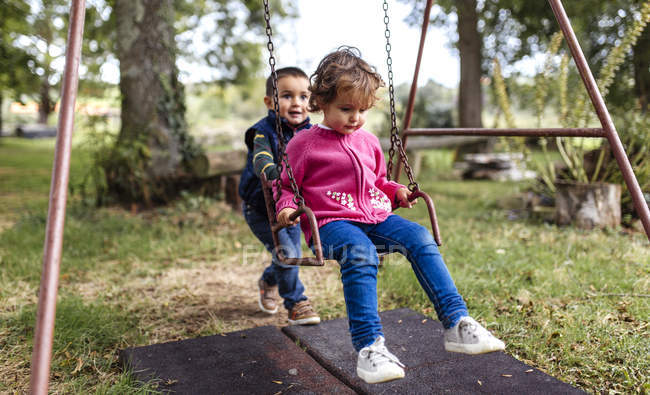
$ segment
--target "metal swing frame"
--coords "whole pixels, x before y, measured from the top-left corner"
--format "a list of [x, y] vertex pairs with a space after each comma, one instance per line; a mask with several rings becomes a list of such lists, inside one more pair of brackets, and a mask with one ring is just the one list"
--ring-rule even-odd
[[[426, 35], [430, 18], [430, 11], [434, 0], [428, 0], [425, 7], [418, 53], [404, 120], [402, 138], [405, 147], [409, 136], [443, 136], [447, 135], [462, 136], [512, 136], [535, 137], [579, 137], [604, 138], [608, 141], [632, 198], [636, 211], [640, 218], [649, 241], [650, 239], [650, 210], [644, 198], [643, 194], [599, 89], [574, 32], [569, 19], [560, 0], [548, 0], [550, 5], [569, 48], [582, 80], [589, 95], [602, 127], [598, 128], [419, 128], [410, 128], [417, 88], [417, 82]], [[399, 179], [401, 170], [399, 162], [395, 171], [395, 180]]]
[[[70, 17], [60, 109], [52, 174], [44, 246], [43, 261], [31, 363], [30, 392], [37, 395], [46, 395], [48, 391], [58, 285], [62, 247], [70, 163], [72, 133], [74, 128], [74, 109], [77, 95], [78, 77], [85, 12], [85, 0], [71, 0]], [[644, 227], [646, 235], [650, 241], [650, 211], [645, 203], [641, 190], [601, 95], [598, 89], [560, 0], [548, 0], [563, 33], [568, 42], [573, 57], [602, 125], [602, 129], [410, 129], [418, 74], [433, 0], [427, 0], [416, 65], [403, 127], [403, 142], [405, 146], [408, 136], [421, 135], [480, 135], [503, 136], [574, 136], [606, 138], [611, 146]], [[399, 175], [399, 162], [396, 171], [396, 181]]]

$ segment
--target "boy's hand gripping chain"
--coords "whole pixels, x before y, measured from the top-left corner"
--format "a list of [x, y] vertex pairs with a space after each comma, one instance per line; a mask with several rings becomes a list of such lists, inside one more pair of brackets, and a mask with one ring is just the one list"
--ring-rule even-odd
[[[302, 214], [306, 215], [311, 227], [315, 258], [310, 257], [302, 258], [289, 258], [285, 256], [279, 243], [278, 232], [284, 227], [277, 222], [272, 184], [267, 180], [266, 175], [262, 172], [261, 179], [263, 192], [275, 247], [274, 251], [280, 263], [290, 265], [317, 266], [324, 266], [324, 261], [317, 223], [314, 215], [310, 208], [305, 205], [304, 199], [301, 195], [293, 174], [285, 149], [285, 140], [281, 126], [277, 80], [277, 74], [275, 68], [275, 58], [273, 54], [272, 31], [270, 23], [270, 14], [268, 0], [263, 0], [264, 8], [264, 16], [266, 24], [266, 32], [268, 39], [267, 47], [269, 52], [269, 64], [271, 69], [274, 110], [276, 115], [275, 120], [276, 133], [278, 137], [280, 160], [278, 164], [278, 173], [282, 175], [283, 164], [284, 164], [294, 195], [293, 201], [298, 207], [297, 211], [290, 217], [293, 221]], [[276, 186], [276, 197], [281, 196], [281, 184], [278, 179]]]
[[414, 178], [412, 170], [408, 162], [408, 158], [402, 143], [397, 126], [396, 121], [395, 103], [390, 39], [391, 33], [389, 27], [388, 2], [384, 0], [383, 3], [385, 30], [387, 61], [389, 89], [391, 124], [391, 146], [389, 150], [389, 159], [387, 167], [387, 177], [389, 181], [392, 175], [393, 159], [395, 155], [395, 146], [398, 150], [400, 159], [404, 166], [405, 171], [409, 180], [408, 188], [411, 193], [408, 200], [413, 201], [419, 197], [421, 197], [425, 200], [429, 214], [434, 238], [438, 246], [442, 245], [439, 228], [437, 222], [437, 218], [433, 201], [429, 195], [419, 189], [418, 185]]

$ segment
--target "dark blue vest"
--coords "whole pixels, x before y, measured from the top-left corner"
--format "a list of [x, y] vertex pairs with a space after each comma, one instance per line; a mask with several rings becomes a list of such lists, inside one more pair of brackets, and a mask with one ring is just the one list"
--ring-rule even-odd
[[[271, 145], [274, 162], [278, 163], [279, 158], [278, 139], [275, 129], [275, 111], [269, 110], [268, 115], [252, 126], [245, 132], [245, 142], [248, 149], [247, 160], [246, 166], [241, 176], [239, 186], [239, 194], [246, 204], [254, 208], [261, 213], [266, 213], [266, 208], [260, 179], [255, 172], [253, 164], [254, 146], [254, 138], [256, 134], [262, 134], [267, 138]], [[284, 118], [281, 119], [282, 130], [285, 140], [285, 144], [299, 131], [311, 127], [308, 117], [302, 124], [294, 127], [288, 124]]]

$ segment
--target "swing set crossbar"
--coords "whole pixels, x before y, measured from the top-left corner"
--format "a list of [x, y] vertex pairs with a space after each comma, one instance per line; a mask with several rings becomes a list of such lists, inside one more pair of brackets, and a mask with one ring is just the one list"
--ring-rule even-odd
[[457, 136], [499, 136], [514, 137], [518, 136], [525, 137], [576, 137], [599, 138], [606, 138], [607, 135], [603, 128], [414, 128], [403, 131], [403, 140], [405, 145], [408, 136], [446, 136], [450, 135]]

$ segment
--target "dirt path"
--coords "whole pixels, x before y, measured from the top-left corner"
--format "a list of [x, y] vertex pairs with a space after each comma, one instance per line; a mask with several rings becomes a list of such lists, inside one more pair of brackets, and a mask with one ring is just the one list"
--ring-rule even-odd
[[[131, 312], [140, 319], [139, 326], [145, 330], [150, 344], [192, 337], [223, 333], [254, 327], [268, 325], [287, 326], [287, 311], [282, 306], [277, 314], [269, 315], [259, 310], [257, 282], [270, 257], [261, 255], [256, 259], [249, 259], [250, 264], [242, 262], [241, 257], [232, 257], [216, 261], [193, 262], [189, 268], [177, 268], [174, 264], [167, 270], [154, 276], [132, 277], [125, 281], [109, 280], [110, 284], [93, 282], [77, 285], [77, 291], [86, 297], [96, 297], [101, 293], [106, 298]], [[328, 265], [324, 267], [301, 267], [300, 277], [306, 288], [306, 293], [323, 319], [332, 319], [336, 311], [340, 312], [344, 303], [337, 265]], [[180, 267], [187, 263], [181, 260], [176, 262]]]

